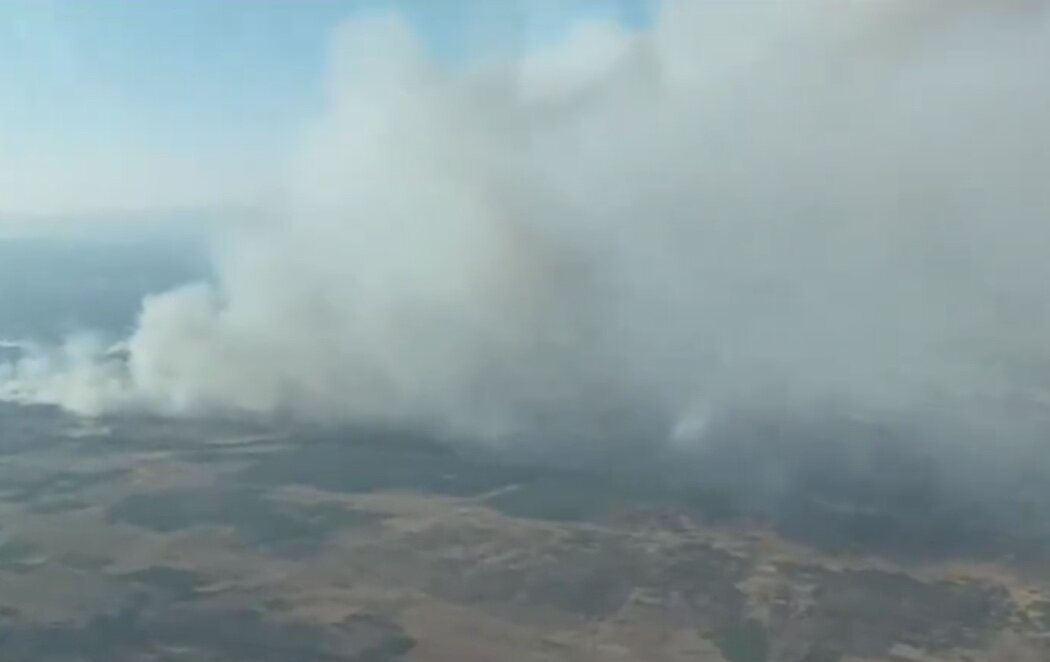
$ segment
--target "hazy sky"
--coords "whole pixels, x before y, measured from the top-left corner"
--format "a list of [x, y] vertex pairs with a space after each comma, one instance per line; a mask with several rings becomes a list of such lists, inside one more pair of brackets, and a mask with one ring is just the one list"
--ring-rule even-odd
[[[248, 203], [278, 182], [285, 155], [304, 125], [323, 108], [326, 54], [332, 30], [345, 19], [367, 12], [396, 9], [408, 15], [436, 57], [457, 62], [490, 48], [524, 48], [555, 35], [578, 18], [602, 14], [632, 25], [644, 21], [650, 13], [647, 0], [574, 0], [567, 2], [492, 3], [468, 0], [315, 0], [304, 2], [277, 0], [151, 0], [147, 3], [118, 0], [0, 0], [0, 216], [55, 214], [69, 216], [113, 211], [235, 205]], [[528, 8], [527, 22], [516, 20], [514, 5]]]

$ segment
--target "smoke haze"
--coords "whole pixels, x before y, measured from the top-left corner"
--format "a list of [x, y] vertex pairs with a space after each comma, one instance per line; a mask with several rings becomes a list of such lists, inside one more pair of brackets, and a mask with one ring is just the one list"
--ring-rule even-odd
[[437, 65], [405, 22], [394, 15], [352, 20], [332, 36], [329, 107], [308, 130], [290, 164], [285, 194], [265, 219], [222, 250], [212, 279], [146, 298], [134, 333], [115, 349], [78, 341], [56, 350], [38, 348], [1, 370], [7, 399], [54, 403], [88, 414], [142, 409], [180, 415], [240, 412], [339, 421], [374, 421], [496, 442], [545, 438], [602, 440], [630, 437], [691, 448], [733, 411], [818, 412], [981, 435], [1032, 438], [1045, 428], [1042, 411], [1050, 394], [1050, 223], [1050, 4], [1039, 0], [791, 2], [666, 2], [650, 27], [635, 31], [595, 19], [584, 20], [558, 43], [517, 56], [453, 66]]

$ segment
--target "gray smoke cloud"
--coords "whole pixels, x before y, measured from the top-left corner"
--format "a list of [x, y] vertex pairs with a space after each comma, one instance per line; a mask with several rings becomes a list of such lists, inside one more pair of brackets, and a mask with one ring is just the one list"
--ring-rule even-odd
[[1050, 388], [1050, 85], [1050, 3], [1039, 0], [664, 2], [652, 26], [636, 31], [595, 19], [583, 21], [560, 42], [512, 58], [441, 67], [397, 15], [351, 20], [332, 39], [329, 108], [310, 128], [291, 165], [284, 202], [220, 253], [215, 279], [146, 298], [135, 333], [115, 348], [79, 341], [53, 351], [39, 348], [3, 368], [1, 389], [7, 399], [55, 403], [89, 414], [142, 409], [180, 415], [242, 412], [341, 421], [376, 421], [489, 440], [551, 436], [601, 439], [633, 434], [690, 447], [725, 410], [836, 411], [867, 420], [919, 420], [966, 429], [1024, 433], [1040, 428]]

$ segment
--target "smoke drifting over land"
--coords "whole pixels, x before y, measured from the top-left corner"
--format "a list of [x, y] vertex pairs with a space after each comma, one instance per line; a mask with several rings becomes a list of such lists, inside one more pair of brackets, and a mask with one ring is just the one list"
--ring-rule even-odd
[[7, 365], [3, 389], [8, 398], [57, 403], [89, 414], [141, 408], [183, 415], [240, 412], [390, 423], [485, 439], [636, 436], [691, 447], [728, 411], [838, 412], [852, 417], [1027, 437], [1043, 427], [1041, 409], [1050, 393], [1050, 223], [1050, 3], [1033, 1], [707, 2], [666, 2], [652, 26], [636, 32], [598, 21], [581, 22], [563, 41], [517, 59], [448, 68], [434, 64], [410, 29], [395, 16], [350, 21], [333, 38], [329, 106], [292, 162], [286, 204], [221, 255], [214, 280], [149, 297], [127, 344], [110, 353], [82, 342]]

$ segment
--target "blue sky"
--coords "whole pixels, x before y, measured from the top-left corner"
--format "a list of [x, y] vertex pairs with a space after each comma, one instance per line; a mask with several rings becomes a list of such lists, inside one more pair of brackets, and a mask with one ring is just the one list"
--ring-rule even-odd
[[94, 213], [109, 210], [238, 204], [273, 182], [274, 164], [294, 141], [299, 126], [322, 109], [328, 35], [340, 22], [363, 12], [396, 10], [407, 14], [436, 57], [452, 64], [485, 47], [476, 39], [500, 26], [521, 31], [525, 45], [554, 38], [579, 17], [600, 14], [637, 26], [652, 13], [649, 0], [157, 0], [0, 0], [0, 215]]

